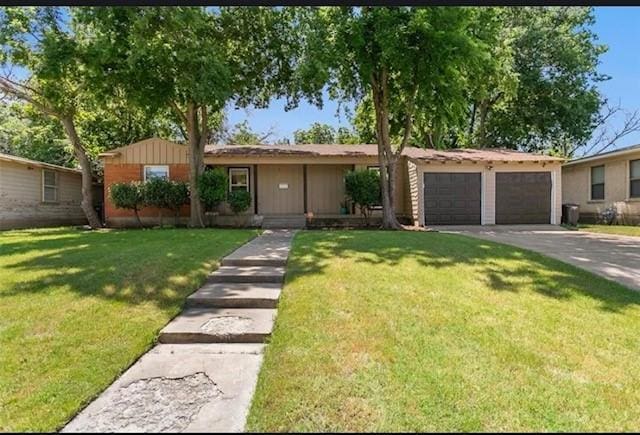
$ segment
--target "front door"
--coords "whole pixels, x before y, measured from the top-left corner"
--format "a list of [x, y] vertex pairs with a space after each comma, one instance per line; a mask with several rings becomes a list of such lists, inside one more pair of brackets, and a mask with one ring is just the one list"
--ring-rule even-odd
[[304, 176], [303, 165], [259, 165], [257, 178], [258, 190], [258, 213], [265, 215], [281, 215], [304, 214]]

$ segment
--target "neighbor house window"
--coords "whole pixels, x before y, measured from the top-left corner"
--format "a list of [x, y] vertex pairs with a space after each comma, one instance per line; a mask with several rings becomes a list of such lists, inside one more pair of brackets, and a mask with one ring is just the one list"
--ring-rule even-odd
[[605, 188], [605, 165], [591, 167], [591, 200], [604, 200], [605, 194], [604, 190]]
[[635, 198], [640, 198], [640, 160], [634, 160], [630, 162], [630, 197]]
[[229, 191], [235, 191], [240, 190], [249, 191], [249, 168], [229, 168]]
[[150, 180], [150, 179], [154, 178], [169, 179], [169, 167], [166, 165], [145, 165], [144, 168], [144, 181]]
[[47, 170], [43, 170], [42, 173], [43, 198], [43, 202], [56, 202], [58, 199], [58, 179], [56, 171]]

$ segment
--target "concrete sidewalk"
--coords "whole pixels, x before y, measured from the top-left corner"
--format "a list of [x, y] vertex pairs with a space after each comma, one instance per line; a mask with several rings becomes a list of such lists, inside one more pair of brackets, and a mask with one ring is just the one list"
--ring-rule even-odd
[[548, 225], [501, 225], [497, 226], [434, 226], [433, 229], [438, 231], [462, 234], [479, 238], [511, 245], [535, 251], [571, 264], [610, 279], [635, 290], [640, 290], [640, 238], [636, 237], [602, 234], [568, 230], [560, 226]]
[[61, 432], [239, 432], [243, 430], [262, 361], [263, 343], [272, 330], [291, 242], [295, 232], [286, 230], [278, 231], [268, 230], [223, 259], [221, 268], [211, 274], [206, 284], [187, 299], [187, 307], [161, 331], [158, 345], [143, 356], [94, 401], [81, 411]]

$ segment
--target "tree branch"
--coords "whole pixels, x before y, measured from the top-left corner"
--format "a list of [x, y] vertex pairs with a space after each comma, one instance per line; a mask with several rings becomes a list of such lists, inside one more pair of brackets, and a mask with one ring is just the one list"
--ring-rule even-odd
[[398, 155], [402, 153], [403, 149], [407, 146], [411, 136], [411, 132], [413, 123], [413, 115], [415, 104], [415, 100], [418, 88], [417, 81], [414, 76], [414, 82], [406, 107], [404, 130], [403, 138], [399, 149], [397, 152]]
[[[579, 149], [585, 146], [587, 147], [583, 155], [598, 154], [603, 152], [614, 146], [620, 140], [629, 135], [640, 131], [640, 111], [636, 110], [632, 112], [626, 111], [619, 105], [613, 106], [606, 105], [606, 112], [599, 120], [589, 144], [575, 146], [567, 153], [571, 156]], [[609, 125], [619, 113], [624, 113], [625, 117], [621, 127], [614, 129]]]
[[182, 111], [174, 100], [170, 100], [169, 102], [172, 108], [179, 118], [185, 125], [185, 126], [188, 125], [186, 114]]
[[206, 143], [208, 139], [208, 112], [205, 104], [200, 107], [201, 117], [201, 122], [200, 141], [199, 145], [202, 152]]
[[52, 116], [59, 118], [62, 116], [61, 113], [50, 106], [37, 100], [34, 95], [29, 93], [39, 94], [34, 89], [23, 84], [16, 82], [5, 77], [0, 77], [0, 90], [5, 93], [34, 105], [37, 108], [46, 114]]

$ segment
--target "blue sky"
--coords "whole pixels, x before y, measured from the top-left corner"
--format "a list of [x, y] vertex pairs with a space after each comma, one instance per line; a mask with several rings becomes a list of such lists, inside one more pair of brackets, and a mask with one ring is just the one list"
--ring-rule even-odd
[[[620, 103], [625, 109], [632, 110], [640, 109], [640, 55], [638, 51], [638, 41], [640, 41], [640, 7], [596, 7], [595, 12], [596, 22], [593, 29], [599, 38], [599, 42], [607, 45], [610, 49], [601, 58], [599, 71], [613, 77], [608, 81], [600, 84], [601, 92], [614, 104]], [[254, 130], [264, 132], [273, 129], [275, 137], [293, 137], [293, 131], [299, 128], [306, 128], [314, 122], [326, 123], [335, 126], [349, 126], [347, 118], [342, 114], [337, 118], [337, 104], [327, 100], [322, 110], [302, 103], [297, 109], [285, 113], [283, 100], [274, 100], [268, 109], [239, 110], [230, 112], [229, 119], [231, 125], [246, 119]], [[619, 143], [618, 147], [640, 143], [640, 132], [625, 138]]]

